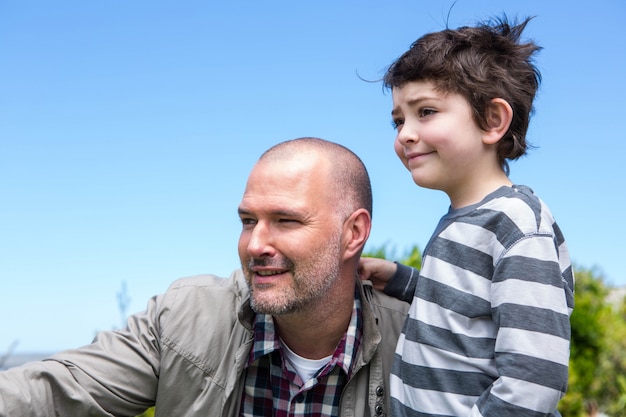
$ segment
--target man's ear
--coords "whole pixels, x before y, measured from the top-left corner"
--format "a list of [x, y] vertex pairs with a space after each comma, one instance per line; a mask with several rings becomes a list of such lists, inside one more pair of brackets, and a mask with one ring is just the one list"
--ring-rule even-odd
[[491, 100], [486, 110], [487, 129], [483, 138], [483, 142], [489, 145], [497, 143], [506, 133], [508, 130], [512, 121], [513, 111], [510, 105], [506, 100], [500, 98], [496, 98]]
[[344, 223], [344, 234], [343, 232], [344, 253], [343, 258], [346, 260], [358, 255], [363, 248], [369, 236], [371, 228], [371, 217], [368, 211], [364, 209], [357, 209]]

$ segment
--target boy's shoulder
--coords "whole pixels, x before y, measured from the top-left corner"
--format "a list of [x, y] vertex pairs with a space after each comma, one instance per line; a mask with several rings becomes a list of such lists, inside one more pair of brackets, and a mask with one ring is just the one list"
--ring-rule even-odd
[[510, 187], [502, 187], [491, 194], [478, 204], [455, 210], [448, 214], [438, 226], [436, 231], [426, 249], [431, 255], [438, 251], [442, 253], [468, 250], [466, 248], [475, 248], [486, 253], [490, 253], [493, 257], [499, 259], [504, 252], [521, 242], [528, 242], [530, 238], [552, 239], [559, 244], [565, 242], [558, 227], [546, 205], [542, 201], [529, 187], [515, 185]]
[[553, 215], [547, 205], [534, 192], [530, 187], [522, 185], [514, 185], [510, 187], [502, 187], [495, 192], [482, 202], [476, 210], [479, 215], [483, 215], [487, 217], [499, 218], [501, 222], [510, 222], [523, 233], [539, 233], [544, 232], [551, 233], [555, 222]]
[[496, 207], [500, 208], [504, 211], [514, 208], [516, 204], [524, 204], [531, 208], [534, 211], [541, 210], [541, 201], [540, 199], [531, 188], [525, 185], [514, 185], [510, 186], [505, 186], [501, 187], [487, 197], [481, 202], [481, 206], [486, 207]]

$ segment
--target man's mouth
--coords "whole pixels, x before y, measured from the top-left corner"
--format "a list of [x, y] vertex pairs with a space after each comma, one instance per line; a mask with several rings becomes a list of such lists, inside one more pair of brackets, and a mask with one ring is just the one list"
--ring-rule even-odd
[[285, 272], [284, 270], [258, 270], [254, 269], [253, 272], [261, 276], [271, 276], [281, 274]]

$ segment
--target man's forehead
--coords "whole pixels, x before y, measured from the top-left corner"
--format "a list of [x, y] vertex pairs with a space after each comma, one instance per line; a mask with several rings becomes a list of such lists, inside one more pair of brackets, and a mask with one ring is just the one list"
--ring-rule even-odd
[[241, 200], [240, 209], [271, 212], [289, 211], [298, 212], [306, 211], [308, 207], [317, 207], [320, 202], [328, 199], [328, 188], [325, 182], [325, 177], [314, 164], [282, 164], [278, 162], [258, 163], [252, 171], [249, 178]]
[[310, 172], [295, 165], [287, 165], [276, 163], [260, 163], [255, 166], [248, 179], [244, 192], [244, 196], [249, 195], [262, 195], [283, 194], [290, 195], [303, 192], [302, 188], [305, 186], [307, 177], [310, 176]]
[[310, 211], [315, 209], [314, 205], [314, 201], [308, 199], [306, 195], [298, 195], [282, 192], [271, 192], [248, 192], [244, 194], [238, 208], [238, 214], [243, 215], [265, 216], [276, 217], [289, 217], [293, 218], [300, 217], [306, 217]]
[[253, 168], [248, 180], [248, 184], [247, 188], [258, 187], [265, 184], [270, 184], [274, 187], [278, 185], [292, 186], [296, 189], [298, 185], [311, 187], [317, 184], [325, 184], [328, 180], [330, 165], [329, 161], [325, 158], [321, 158], [318, 154], [314, 153], [310, 155], [300, 154], [278, 160], [260, 160]]
[[288, 154], [261, 159], [256, 163], [253, 169], [265, 170], [290, 171], [304, 171], [309, 170], [320, 164], [323, 159], [324, 159], [320, 153], [314, 150], [303, 150], [300, 152], [296, 152]]

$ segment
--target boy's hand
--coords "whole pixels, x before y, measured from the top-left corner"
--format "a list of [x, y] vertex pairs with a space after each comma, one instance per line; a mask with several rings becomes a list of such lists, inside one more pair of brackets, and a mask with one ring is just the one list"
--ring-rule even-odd
[[360, 280], [370, 280], [375, 288], [382, 291], [387, 283], [395, 273], [397, 269], [397, 265], [393, 262], [384, 259], [363, 257], [359, 260], [359, 267], [358, 271]]

